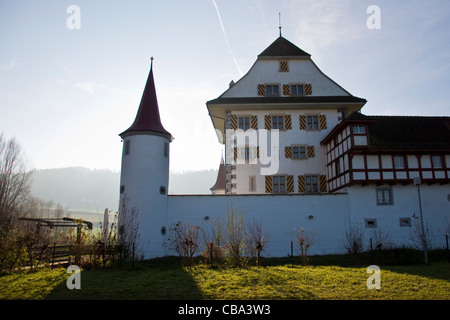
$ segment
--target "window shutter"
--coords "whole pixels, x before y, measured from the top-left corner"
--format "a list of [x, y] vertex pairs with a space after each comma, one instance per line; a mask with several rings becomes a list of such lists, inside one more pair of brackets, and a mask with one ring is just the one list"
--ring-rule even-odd
[[307, 157], [310, 158], [314, 157], [314, 146], [308, 146], [307, 149]]
[[304, 115], [300, 115], [299, 118], [300, 126], [300, 130], [306, 130], [306, 116]]
[[291, 120], [291, 115], [285, 115], [284, 118], [285, 125], [285, 129], [289, 130], [292, 129]]
[[265, 85], [261, 84], [259, 84], [258, 87], [258, 95], [261, 96], [265, 96]]
[[231, 127], [234, 131], [235, 130], [238, 128], [237, 121], [237, 117], [236, 115], [232, 115], [231, 118]]
[[327, 128], [326, 115], [320, 115], [319, 117], [319, 121], [320, 129], [325, 129]]
[[290, 95], [291, 90], [290, 89], [290, 85], [287, 84], [283, 84], [283, 94], [286, 95]]
[[294, 188], [293, 177], [292, 175], [288, 175], [286, 178], [287, 185], [286, 188], [287, 192], [291, 193], [294, 192]]
[[311, 84], [305, 84], [305, 95], [311, 95], [312, 93], [312, 88]]
[[305, 177], [301, 175], [299, 176], [298, 177], [298, 188], [300, 193], [304, 193], [306, 189], [305, 186]]
[[287, 72], [288, 70], [288, 62], [286, 61], [280, 61], [279, 66], [279, 71], [282, 72]]
[[253, 147], [253, 158], [259, 158], [259, 147], [255, 147], [254, 149]]
[[265, 115], [265, 129], [267, 130], [271, 130], [272, 118], [270, 115]]
[[251, 128], [255, 130], [257, 130], [258, 129], [257, 116], [251, 116]]
[[286, 146], [285, 149], [285, 158], [292, 158], [292, 147], [288, 146]]
[[320, 175], [320, 192], [327, 192], [327, 188], [326, 175]]
[[268, 193], [272, 193], [272, 176], [265, 176], [265, 192]]
[[237, 160], [238, 156], [238, 147], [234, 147], [234, 160]]

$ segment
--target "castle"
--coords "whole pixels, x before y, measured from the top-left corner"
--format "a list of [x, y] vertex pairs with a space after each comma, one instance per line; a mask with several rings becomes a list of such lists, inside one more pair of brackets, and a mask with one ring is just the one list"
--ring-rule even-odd
[[398, 246], [411, 246], [412, 233], [422, 214], [431, 247], [443, 247], [450, 230], [450, 117], [390, 116], [364, 115], [361, 111], [367, 100], [351, 94], [322, 72], [307, 53], [280, 35], [274, 42], [257, 56], [257, 60], [246, 74], [217, 98], [205, 103], [220, 143], [224, 144], [225, 158], [221, 161], [216, 183], [211, 189], [211, 195], [168, 195], [170, 144], [173, 138], [161, 123], [156, 93], [152, 65], [134, 123], [120, 135], [123, 142], [119, 215], [125, 206], [138, 209], [138, 247], [143, 257], [148, 258], [170, 254], [164, 246], [169, 228], [177, 222], [190, 223], [207, 229], [217, 217], [225, 217], [227, 210], [236, 208], [243, 211], [246, 221], [258, 221], [271, 236], [263, 253], [267, 256], [285, 256], [289, 254], [294, 229], [299, 228], [314, 231], [314, 244], [311, 248], [311, 254], [325, 254], [342, 252], [345, 233], [355, 225], [363, 232], [363, 243], [367, 246], [370, 240], [384, 235], [381, 241]]

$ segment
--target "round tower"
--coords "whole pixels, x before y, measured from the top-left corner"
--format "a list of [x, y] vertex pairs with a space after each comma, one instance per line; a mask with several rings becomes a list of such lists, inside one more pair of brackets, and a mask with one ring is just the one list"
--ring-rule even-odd
[[164, 255], [165, 250], [163, 246], [167, 219], [167, 200], [169, 177], [169, 144], [173, 139], [170, 133], [166, 131], [161, 123], [153, 75], [153, 57], [151, 67], [136, 117], [132, 125], [118, 136], [122, 137], [123, 147], [121, 171], [119, 217], [119, 241], [122, 241], [130, 250], [135, 243], [135, 252], [139, 257], [148, 258]]

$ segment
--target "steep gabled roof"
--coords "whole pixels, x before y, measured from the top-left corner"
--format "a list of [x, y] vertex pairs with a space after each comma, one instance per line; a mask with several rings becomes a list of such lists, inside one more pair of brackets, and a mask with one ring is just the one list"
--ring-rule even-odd
[[161, 122], [154, 80], [152, 67], [153, 63], [152, 63], [148, 77], [138, 110], [136, 117], [132, 125], [125, 131], [120, 134], [121, 137], [132, 134], [146, 133], [147, 134], [154, 134], [166, 136], [171, 140], [172, 138], [171, 134], [167, 131], [166, 131]]
[[280, 36], [268, 47], [260, 54], [257, 56], [260, 57], [310, 57], [310, 54], [304, 51], [286, 39]]
[[382, 149], [435, 149], [436, 151], [440, 149], [450, 149], [450, 117], [428, 116], [370, 116], [371, 119], [376, 121], [369, 126], [369, 139], [371, 148]]

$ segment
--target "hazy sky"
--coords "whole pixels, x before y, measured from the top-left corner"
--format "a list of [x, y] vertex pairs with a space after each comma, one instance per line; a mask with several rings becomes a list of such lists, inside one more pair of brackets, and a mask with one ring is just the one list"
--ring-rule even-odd
[[[32, 167], [38, 169], [74, 166], [120, 170], [122, 143], [118, 135], [130, 126], [135, 117], [150, 66], [150, 57], [154, 56], [154, 73], [162, 123], [175, 138], [171, 145], [171, 171], [217, 169], [223, 147], [217, 140], [205, 103], [221, 94], [232, 80], [236, 81], [249, 70], [259, 54], [278, 37], [278, 21], [280, 12], [283, 36], [307, 52], [322, 71], [354, 95], [369, 100], [362, 110], [364, 114], [411, 115], [450, 115], [450, 0], [419, 1], [307, 0], [274, 1], [270, 0], [114, 1], [94, 0], [49, 1], [0, 0], [0, 130], [7, 138], [15, 137], [21, 145]], [[366, 22], [373, 13], [366, 13], [370, 4], [380, 7], [381, 29], [368, 29]], [[80, 29], [68, 29], [67, 20], [73, 21], [73, 12], [67, 13], [69, 5], [77, 5], [80, 10]]]

